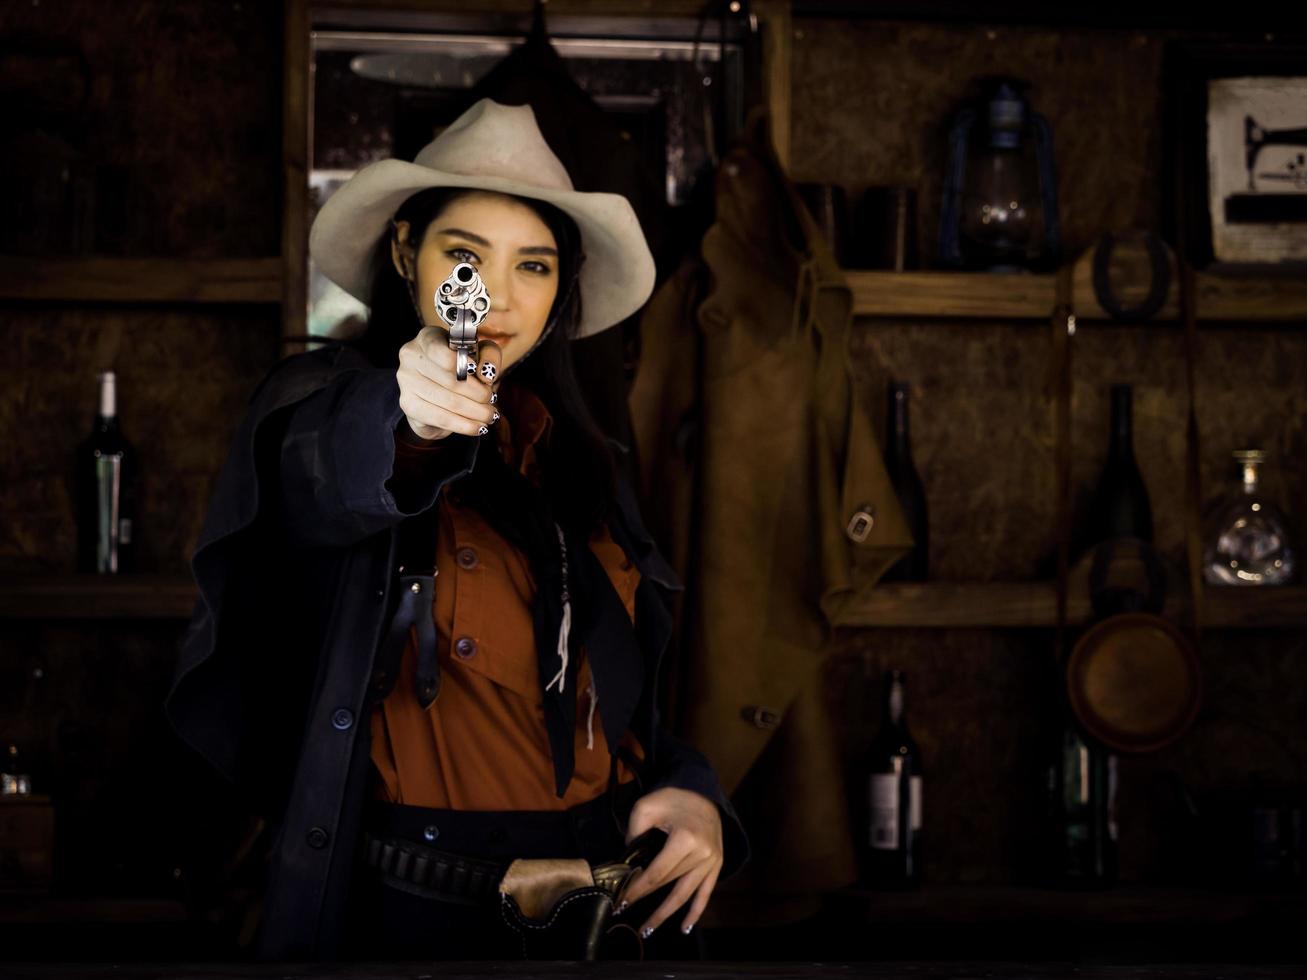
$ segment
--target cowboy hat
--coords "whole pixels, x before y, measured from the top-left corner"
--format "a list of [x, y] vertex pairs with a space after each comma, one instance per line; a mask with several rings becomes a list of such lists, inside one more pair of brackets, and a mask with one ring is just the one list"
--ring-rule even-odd
[[432, 187], [474, 188], [537, 199], [555, 205], [577, 223], [585, 256], [579, 274], [582, 308], [579, 336], [590, 336], [627, 318], [642, 306], [653, 290], [655, 263], [630, 202], [620, 194], [575, 191], [565, 167], [545, 142], [530, 106], [507, 106], [486, 98], [475, 103], [418, 153], [413, 163], [389, 157], [362, 168], [324, 203], [313, 223], [309, 238], [310, 254], [326, 276], [366, 305], [369, 301], [370, 258], [396, 211], [411, 194]]

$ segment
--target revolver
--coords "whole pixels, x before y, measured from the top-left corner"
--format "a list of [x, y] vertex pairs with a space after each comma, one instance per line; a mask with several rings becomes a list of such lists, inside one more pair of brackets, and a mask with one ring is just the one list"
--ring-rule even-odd
[[439, 316], [449, 327], [449, 347], [457, 352], [456, 378], [461, 381], [467, 379], [469, 367], [473, 363], [477, 345], [477, 329], [490, 310], [491, 302], [484, 283], [473, 265], [463, 262], [455, 266], [448, 277], [436, 288], [435, 303]]

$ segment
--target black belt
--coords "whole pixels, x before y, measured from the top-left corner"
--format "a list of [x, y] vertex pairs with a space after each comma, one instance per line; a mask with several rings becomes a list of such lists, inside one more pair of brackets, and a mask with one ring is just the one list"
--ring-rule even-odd
[[498, 886], [508, 864], [473, 858], [424, 846], [404, 838], [376, 836], [365, 830], [363, 836], [363, 850], [365, 865], [379, 871], [385, 884], [419, 896], [466, 905], [481, 905], [498, 901]]

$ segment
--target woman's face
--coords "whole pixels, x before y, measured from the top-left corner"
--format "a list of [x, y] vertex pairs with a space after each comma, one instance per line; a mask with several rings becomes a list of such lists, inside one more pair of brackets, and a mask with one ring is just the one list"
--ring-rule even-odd
[[[494, 341], [503, 350], [502, 368], [506, 368], [524, 355], [542, 334], [558, 288], [558, 259], [556, 242], [548, 227], [531, 208], [509, 196], [493, 192], [475, 191], [452, 200], [429, 224], [417, 255], [417, 294], [427, 324], [442, 323], [435, 305], [435, 290], [459, 262], [471, 263], [481, 276], [491, 300], [490, 311], [477, 329], [477, 337]], [[397, 221], [397, 237], [407, 243], [409, 222]], [[398, 272], [403, 275], [397, 251], [391, 248]]]

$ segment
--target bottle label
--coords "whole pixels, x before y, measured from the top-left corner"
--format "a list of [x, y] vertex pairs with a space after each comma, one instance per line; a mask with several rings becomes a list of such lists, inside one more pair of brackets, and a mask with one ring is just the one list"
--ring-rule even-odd
[[914, 835], [921, 830], [922, 824], [922, 777], [914, 774], [910, 779], [910, 799], [909, 803], [910, 813], [910, 827]]
[[119, 573], [120, 519], [122, 465], [123, 455], [119, 453], [97, 454], [95, 474], [97, 490], [97, 547], [95, 570], [100, 573]]
[[869, 844], [872, 848], [892, 850], [898, 848], [899, 834], [898, 818], [899, 802], [899, 776], [895, 774], [872, 774], [869, 778]]
[[119, 541], [120, 545], [129, 545], [132, 540], [132, 520], [129, 518], [121, 518], [119, 522]]
[[1115, 753], [1108, 755], [1107, 766], [1108, 771], [1107, 812], [1107, 827], [1110, 839], [1114, 842], [1118, 840], [1117, 805], [1118, 774], [1117, 767], [1117, 757]]

